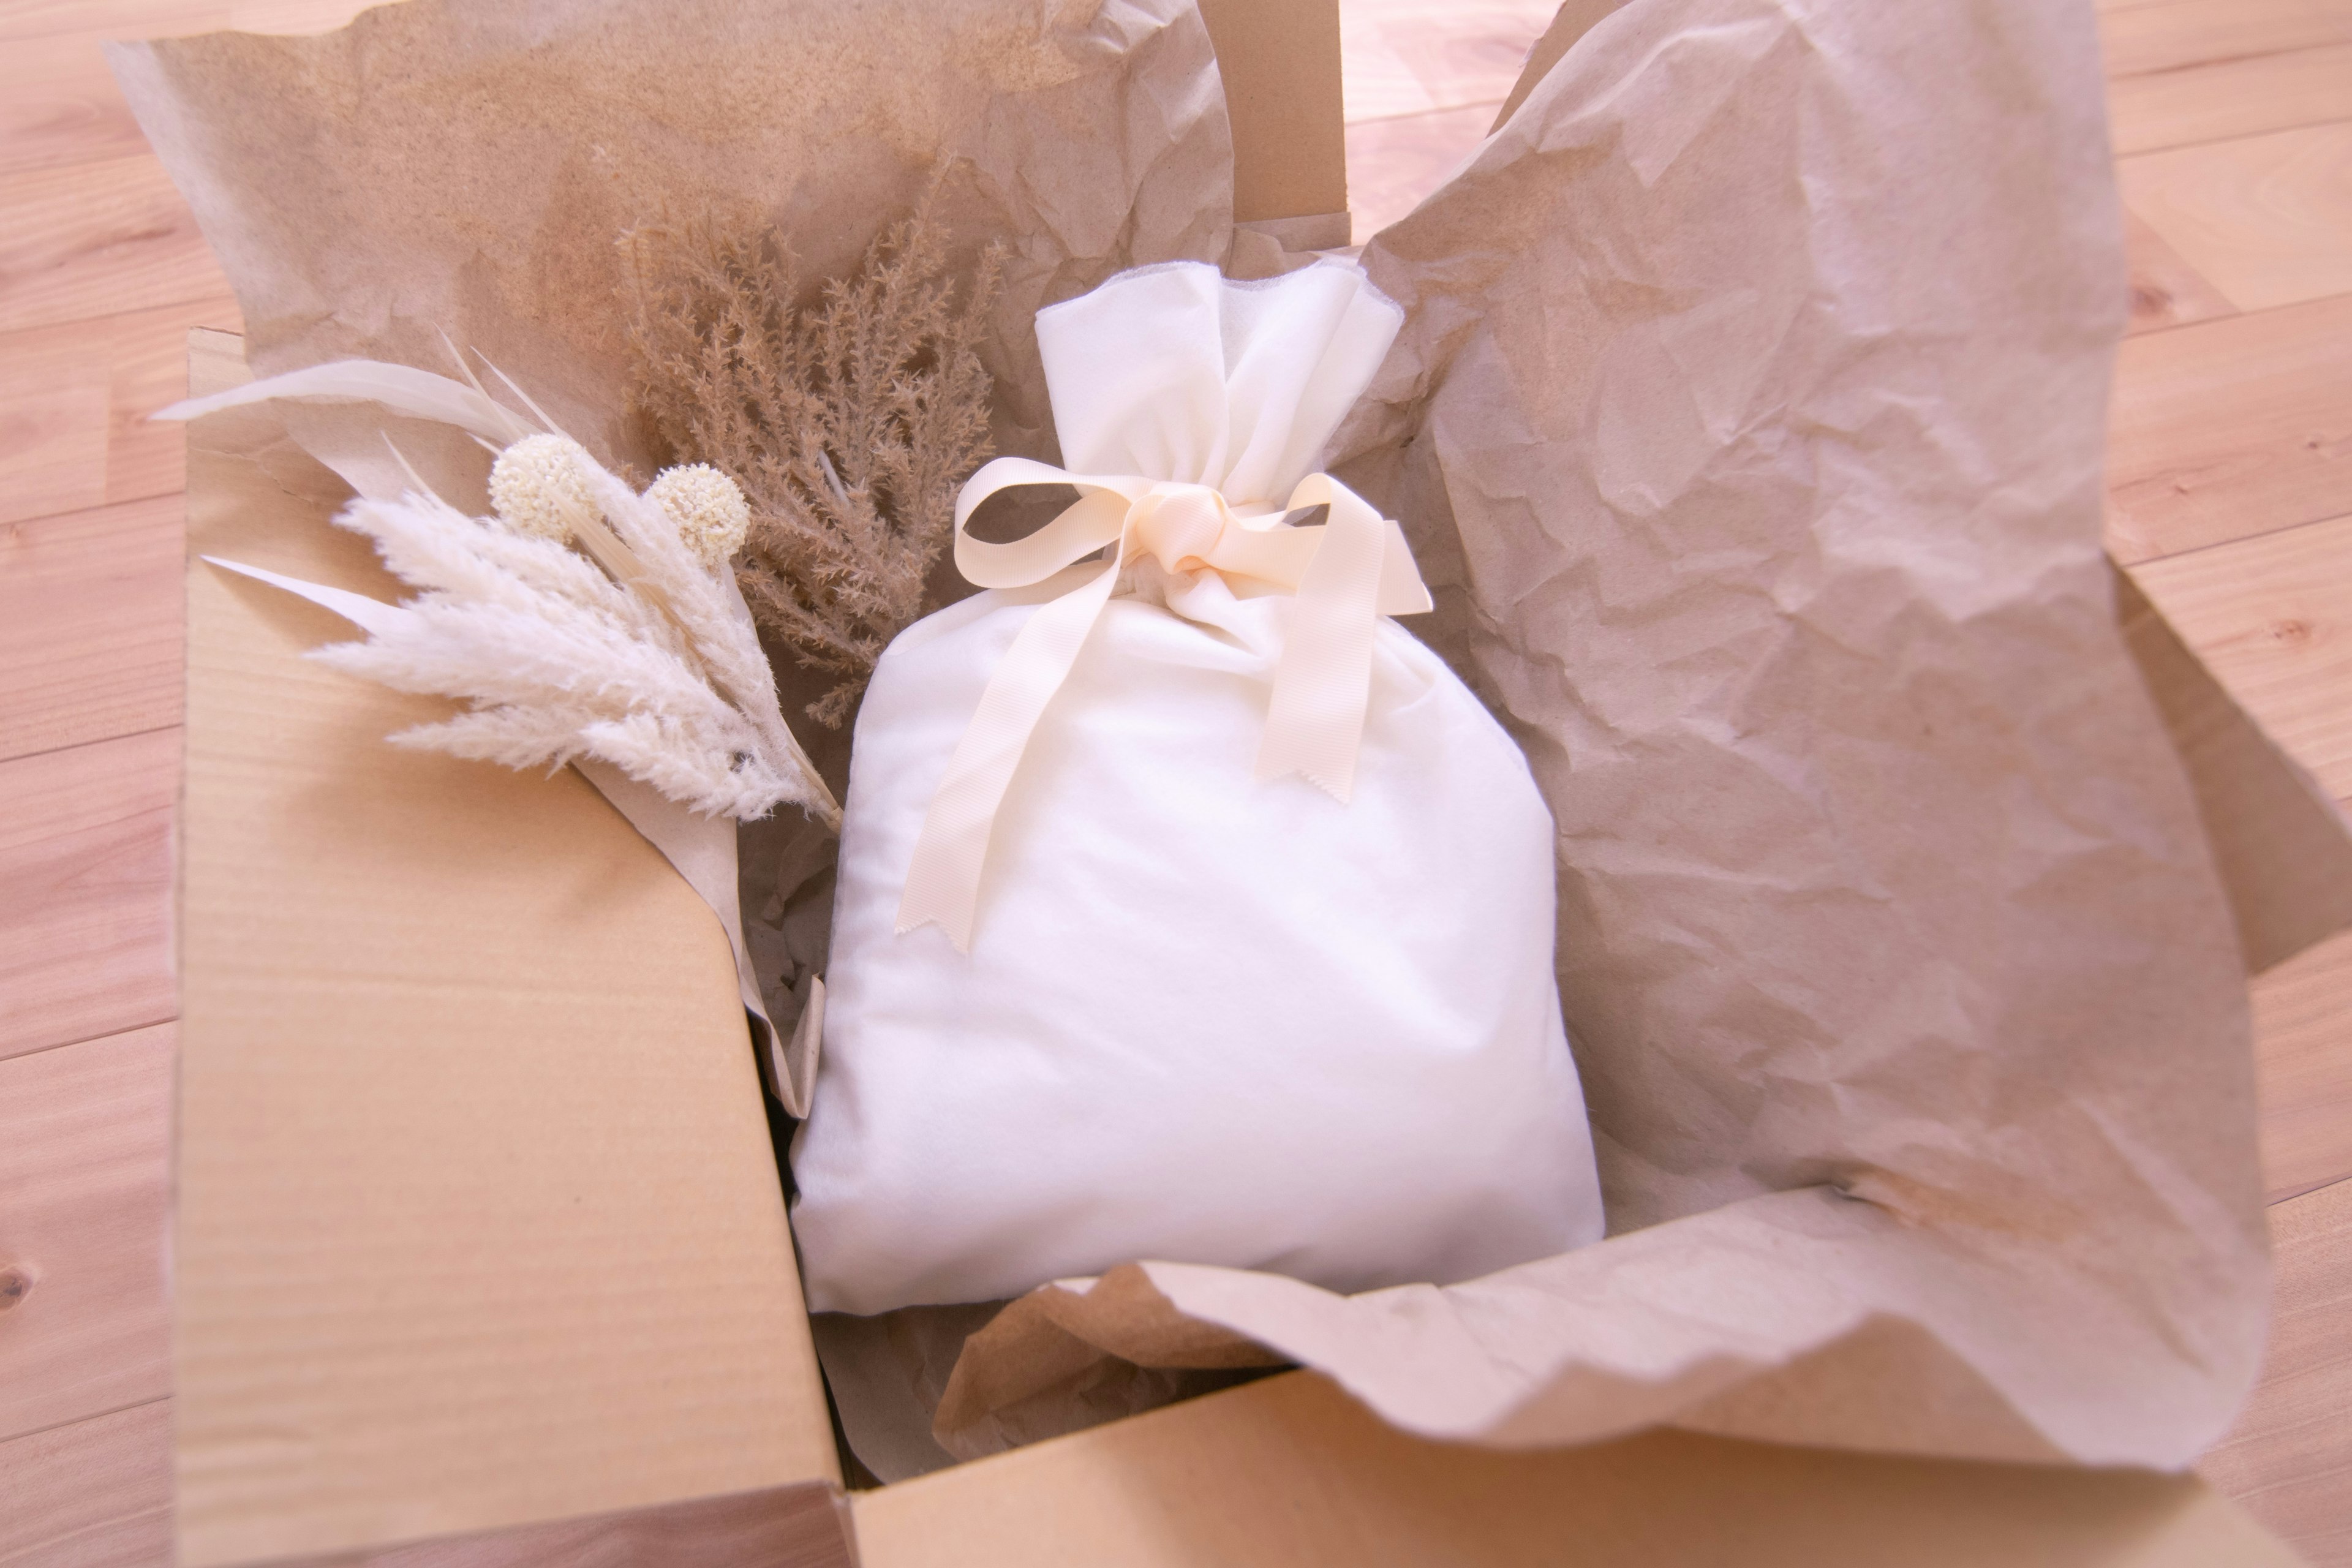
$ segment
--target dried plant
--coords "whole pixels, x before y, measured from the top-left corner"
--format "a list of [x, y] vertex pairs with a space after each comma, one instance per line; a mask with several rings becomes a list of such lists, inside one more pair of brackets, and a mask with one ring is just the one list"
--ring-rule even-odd
[[991, 382], [975, 352], [1001, 276], [1001, 253], [988, 251], [959, 305], [942, 227], [928, 196], [913, 216], [879, 237], [855, 276], [827, 283], [815, 305], [797, 310], [800, 279], [771, 231], [719, 219], [635, 228], [624, 237], [634, 288], [635, 404], [674, 462], [709, 462], [739, 479], [751, 504], [750, 538], [737, 563], [738, 580], [756, 618], [811, 666], [841, 680], [807, 710], [820, 722], [837, 728], [852, 711], [884, 647], [923, 611], [926, 580], [950, 534], [956, 488], [990, 453], [987, 410]]
[[[388, 569], [420, 593], [399, 605], [222, 561], [219, 564], [274, 584], [334, 610], [370, 633], [369, 640], [319, 647], [310, 657], [399, 690], [464, 699], [467, 710], [391, 736], [394, 743], [522, 767], [560, 766], [580, 756], [600, 760], [696, 811], [751, 821], [789, 802], [837, 828], [839, 808], [780, 712], [773, 679], [746, 608], [722, 569], [700, 558], [675, 512], [658, 494], [639, 495], [567, 437], [542, 430], [472, 386], [403, 366], [356, 360], [313, 367], [164, 410], [175, 419], [277, 398], [377, 402], [400, 413], [454, 424], [502, 453], [492, 481], [499, 515], [472, 518], [436, 496], [420, 478], [403, 495], [355, 499], [333, 521], [372, 539]], [[709, 490], [697, 475], [686, 488]]]

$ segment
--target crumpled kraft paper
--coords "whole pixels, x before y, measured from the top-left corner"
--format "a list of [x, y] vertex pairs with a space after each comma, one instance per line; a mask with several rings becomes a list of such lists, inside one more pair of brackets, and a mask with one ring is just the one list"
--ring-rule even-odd
[[854, 268], [876, 234], [910, 211], [938, 169], [948, 174], [941, 212], [967, 258], [991, 240], [1011, 247], [988, 345], [1000, 451], [1051, 453], [1051, 421], [1030, 323], [1035, 311], [1130, 265], [1176, 258], [1223, 260], [1231, 239], [1231, 142], [1206, 29], [1185, 0], [1117, 0], [1102, 5], [992, 0], [783, 0], [754, 5], [728, 0], [414, 0], [368, 10], [345, 29], [310, 38], [225, 34], [112, 47], [109, 62], [236, 288], [257, 376], [357, 354], [454, 374], [448, 343], [487, 358], [606, 460], [641, 460], [642, 436], [626, 423], [623, 230], [640, 223], [748, 210], [784, 233], [811, 289]]
[[1159, 1367], [1228, 1364], [1243, 1340], [1328, 1373], [1391, 1422], [1425, 1435], [1509, 1447], [1582, 1442], [1662, 1422], [1739, 1436], [1937, 1455], [2182, 1466], [2223, 1430], [2257, 1370], [2267, 1289], [2245, 992], [2237, 942], [2181, 767], [2118, 635], [2100, 526], [2103, 429], [2124, 272], [2091, 7], [2041, 0], [1636, 0], [1587, 33], [1448, 185], [1369, 245], [1365, 263], [1412, 319], [1371, 398], [1336, 443], [1339, 473], [1405, 522], [1441, 609], [1413, 626], [1454, 658], [1523, 741], [1559, 826], [1560, 988], [1591, 1109], [1614, 1234], [1601, 1245], [1463, 1285], [1339, 1297], [1277, 1277], [1151, 1262], [1031, 1294], [971, 1338], [937, 1411], [941, 1441], [971, 1455], [1033, 1435], [1038, 1412], [1106, 1355]]

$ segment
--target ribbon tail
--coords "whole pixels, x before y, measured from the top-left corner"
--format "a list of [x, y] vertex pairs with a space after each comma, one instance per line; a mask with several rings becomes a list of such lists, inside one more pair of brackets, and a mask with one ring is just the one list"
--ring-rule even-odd
[[1256, 776], [1266, 781], [1298, 773], [1344, 804], [1349, 799], [1367, 707], [1388, 532], [1387, 521], [1373, 508], [1328, 476], [1316, 475], [1300, 483], [1289, 500], [1291, 510], [1328, 503], [1328, 512], [1316, 552], [1304, 572], [1290, 613], [1285, 649], [1276, 669], [1272, 699], [1256, 763]]
[[939, 923], [959, 952], [970, 952], [980, 884], [994, 820], [1028, 741], [1055, 693], [1060, 689], [1116, 584], [1124, 550], [1123, 539], [1098, 574], [1083, 586], [1042, 605], [1023, 627], [990, 680], [929, 805], [911, 861], [895, 928], [902, 935], [929, 923]]

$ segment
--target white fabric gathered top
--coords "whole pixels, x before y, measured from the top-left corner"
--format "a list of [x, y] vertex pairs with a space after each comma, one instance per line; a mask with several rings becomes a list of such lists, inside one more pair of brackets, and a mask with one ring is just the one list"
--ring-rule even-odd
[[[794, 1221], [812, 1310], [870, 1314], [903, 1306], [992, 1300], [1131, 1260], [1166, 1260], [1273, 1271], [1339, 1291], [1466, 1279], [1599, 1239], [1603, 1223], [1590, 1134], [1555, 991], [1552, 824], [1517, 746], [1445, 665], [1391, 618], [1429, 603], [1397, 527], [1312, 467], [1392, 342], [1402, 314], [1350, 264], [1328, 259], [1267, 282], [1235, 284], [1197, 263], [1139, 268], [1037, 316], [1038, 335], [1066, 471], [1002, 458], [975, 475], [959, 508], [958, 564], [988, 590], [910, 626], [883, 656], [858, 717], [842, 840], [821, 1059], [812, 1113], [793, 1141]], [[979, 500], [1010, 485], [1072, 483], [1081, 500], [1028, 540], [990, 546], [962, 531]], [[1327, 507], [1322, 527], [1286, 527], [1285, 512]]]

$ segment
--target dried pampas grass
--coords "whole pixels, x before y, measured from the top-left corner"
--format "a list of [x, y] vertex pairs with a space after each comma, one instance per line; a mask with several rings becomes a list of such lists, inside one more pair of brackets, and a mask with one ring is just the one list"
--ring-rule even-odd
[[[774, 680], [746, 605], [722, 565], [707, 563], [659, 495], [639, 495], [571, 439], [491, 400], [481, 387], [380, 362], [346, 361], [290, 374], [166, 409], [159, 417], [180, 418], [278, 398], [366, 401], [457, 426], [501, 454], [492, 479], [496, 517], [473, 518], [440, 499], [416, 476], [400, 493], [355, 499], [333, 521], [373, 540], [387, 569], [420, 593], [400, 605], [222, 562], [333, 609], [371, 634], [369, 640], [319, 647], [310, 657], [403, 691], [463, 699], [468, 710], [393, 735], [394, 742], [524, 768], [595, 758], [698, 812], [752, 821], [788, 802], [837, 829], [840, 809], [779, 710]], [[720, 476], [692, 476], [688, 501], [709, 506]]]
[[810, 666], [841, 679], [808, 712], [833, 728], [850, 715], [884, 647], [923, 611], [926, 581], [950, 534], [957, 487], [991, 452], [987, 416], [991, 382], [975, 352], [1000, 279], [1001, 255], [991, 249], [958, 303], [944, 235], [927, 198], [915, 214], [877, 238], [856, 276], [830, 282], [811, 309], [796, 310], [800, 281], [769, 229], [716, 219], [634, 229], [623, 237], [634, 280], [635, 406], [675, 462], [709, 462], [736, 478], [746, 492], [751, 518], [736, 574], [754, 616]]
[[757, 704], [730, 701], [734, 682], [719, 678], [709, 652], [727, 633], [686, 614], [624, 587], [564, 542], [520, 533], [491, 519], [473, 519], [426, 492], [391, 500], [357, 500], [334, 519], [339, 525], [371, 537], [388, 567], [420, 592], [364, 642], [329, 645], [313, 652], [322, 662], [404, 691], [463, 698], [470, 710], [394, 734], [393, 742], [523, 768], [561, 765], [582, 754], [604, 761], [698, 812], [755, 820], [787, 800], [830, 816], [780, 722], [760, 723]]

